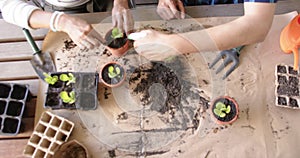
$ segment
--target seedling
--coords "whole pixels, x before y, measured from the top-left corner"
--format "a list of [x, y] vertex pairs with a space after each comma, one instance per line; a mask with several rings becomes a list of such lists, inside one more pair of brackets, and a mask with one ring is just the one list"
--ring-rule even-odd
[[224, 103], [220, 102], [218, 102], [215, 107], [213, 111], [215, 112], [213, 113], [222, 118], [223, 118], [227, 115], [225, 114], [229, 114], [231, 110], [231, 109], [230, 105], [226, 106]]
[[44, 80], [49, 84], [54, 85], [58, 80], [58, 76], [56, 75], [52, 76], [46, 73], [44, 73], [42, 74], [46, 77], [45, 78]]
[[118, 28], [113, 28], [112, 31], [112, 35], [110, 36], [114, 39], [121, 38], [123, 38], [123, 32]]
[[76, 92], [72, 91], [69, 93], [66, 91], [62, 91], [61, 93], [60, 91], [60, 96], [64, 103], [73, 104], [75, 101], [75, 93]]
[[109, 78], [113, 79], [112, 78], [120, 77], [121, 71], [119, 67], [115, 67], [111, 65], [112, 66], [109, 66], [108, 70], [108, 74]]
[[59, 77], [60, 80], [68, 83], [66, 83], [67, 86], [72, 83], [75, 83], [76, 81], [76, 79], [72, 73], [68, 73], [68, 75], [66, 74], [61, 74]]

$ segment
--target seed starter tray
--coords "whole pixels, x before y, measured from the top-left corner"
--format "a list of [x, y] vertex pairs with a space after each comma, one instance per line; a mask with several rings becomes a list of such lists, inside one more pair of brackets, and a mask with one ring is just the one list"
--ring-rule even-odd
[[[52, 85], [48, 84], [48, 86], [45, 103], [45, 108], [49, 108], [53, 110], [60, 109], [75, 109], [90, 110], [94, 110], [96, 109], [98, 105], [97, 94], [97, 89], [99, 77], [98, 73], [78, 72], [55, 72], [57, 73], [52, 73], [51, 76], [72, 73], [75, 77], [77, 82], [69, 84], [67, 87], [66, 82], [58, 81], [61, 82], [58, 86], [56, 85]], [[72, 104], [64, 103], [63, 102], [59, 95], [61, 91], [63, 91], [64, 90], [69, 92], [73, 90], [75, 91], [76, 99], [75, 103]]]
[[49, 158], [53, 156], [55, 151], [56, 150], [57, 150], [59, 146], [68, 140], [71, 133], [74, 127], [74, 123], [62, 117], [58, 116], [46, 111], [42, 115], [33, 132], [24, 150], [24, 155], [29, 156], [33, 158]]
[[11, 83], [0, 83], [0, 125], [1, 123], [0, 130], [0, 135], [16, 135], [18, 134], [20, 129], [22, 116], [23, 114], [28, 96], [30, 94], [28, 85], [17, 84]]
[[299, 70], [295, 71], [292, 66], [280, 64], [277, 64], [275, 70], [275, 79], [276, 77], [275, 84], [275, 91], [276, 101], [275, 105], [277, 106], [295, 109], [300, 109], [300, 105], [299, 80]]

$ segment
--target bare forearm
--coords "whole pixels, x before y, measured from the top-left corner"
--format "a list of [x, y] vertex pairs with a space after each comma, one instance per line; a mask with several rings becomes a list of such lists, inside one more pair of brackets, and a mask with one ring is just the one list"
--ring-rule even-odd
[[46, 12], [39, 10], [35, 10], [31, 15], [29, 18], [28, 23], [29, 21], [29, 26], [35, 29], [42, 28], [49, 28], [50, 21], [52, 13], [48, 12]]
[[275, 4], [263, 3], [245, 3], [245, 15], [231, 22], [214, 27], [207, 29], [198, 31], [190, 32], [179, 35], [173, 35], [172, 40], [173, 38], [177, 46], [177, 48], [180, 52], [187, 53], [195, 52], [208, 51], [224, 50], [236, 47], [238, 46], [251, 44], [263, 41], [267, 34], [269, 30], [272, 23], [275, 8]]

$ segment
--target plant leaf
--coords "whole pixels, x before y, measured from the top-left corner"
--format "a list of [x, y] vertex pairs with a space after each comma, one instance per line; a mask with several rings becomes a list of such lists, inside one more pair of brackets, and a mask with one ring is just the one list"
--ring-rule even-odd
[[219, 116], [219, 117], [223, 118], [227, 115], [223, 112], [221, 112]]
[[114, 78], [118, 75], [116, 73], [112, 72], [113, 73], [108, 73], [109, 78]]
[[68, 75], [66, 74], [61, 74], [59, 77], [60, 80], [66, 82], [64, 81], [69, 81], [70, 79]]
[[216, 108], [220, 110], [223, 108], [226, 108], [226, 105], [224, 103], [220, 102], [219, 101], [216, 105]]
[[114, 73], [114, 67], [113, 66], [109, 66], [108, 71], [110, 73]]
[[123, 35], [122, 31], [118, 28], [113, 28], [112, 31], [112, 38], [117, 39], [118, 38], [122, 38], [123, 36]]
[[225, 112], [228, 114], [228, 112], [229, 114], [231, 110], [231, 106], [228, 105]]
[[116, 70], [116, 74], [119, 75], [121, 71], [119, 67], [115, 67], [117, 68], [114, 70]]
[[221, 113], [222, 112], [218, 109], [215, 109], [213, 110], [216, 115], [219, 116]]

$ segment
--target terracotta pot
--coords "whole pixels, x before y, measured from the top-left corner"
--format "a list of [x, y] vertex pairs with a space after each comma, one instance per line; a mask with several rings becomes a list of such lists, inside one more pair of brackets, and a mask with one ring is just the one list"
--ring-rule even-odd
[[106, 48], [111, 52], [113, 56], [118, 57], [123, 56], [121, 55], [125, 55], [129, 48], [129, 43], [130, 43], [126, 36], [125, 32], [124, 35], [124, 36], [126, 40], [125, 44], [119, 48], [116, 48], [110, 47], [110, 43], [112, 39], [111, 39], [110, 35], [111, 36], [112, 29], [110, 30], [106, 33], [105, 38], [107, 41], [108, 42]]
[[[104, 65], [103, 66], [100, 71], [99, 75], [100, 77], [100, 81], [105, 85], [112, 88], [115, 87], [117, 87], [121, 85], [124, 81], [126, 77], [126, 72], [124, 66], [116, 62], [112, 61], [113, 62], [109, 62]], [[112, 64], [116, 64], [120, 66], [121, 68], [122, 69], [123, 69], [123, 75], [121, 80], [116, 84], [111, 84], [106, 82], [104, 78], [106, 77], [103, 74], [107, 66], [108, 67], [110, 65], [114, 65]], [[120, 71], [122, 72], [122, 70]]]
[[89, 155], [87, 150], [85, 146], [80, 143], [76, 140], [72, 140], [62, 144], [54, 153], [54, 156], [52, 157], [59, 158], [89, 158]]
[[294, 70], [297, 70], [298, 68], [298, 55], [299, 57], [298, 49], [300, 45], [300, 14], [291, 20], [287, 26], [285, 26], [281, 33], [280, 38], [280, 45], [282, 50], [286, 53], [294, 53]]
[[[237, 102], [232, 98], [228, 96], [223, 96], [216, 98], [212, 103], [210, 107], [210, 111], [212, 112], [212, 117], [215, 119], [216, 123], [221, 125], [230, 124], [237, 120], [238, 114], [239, 114], [239, 110]], [[233, 103], [236, 110], [235, 109], [235, 114], [230, 120], [226, 121], [224, 121], [220, 120], [220, 119], [216, 114], [215, 115], [213, 111], [216, 104], [218, 102], [223, 99], [226, 99], [230, 101], [232, 103]], [[232, 108], [231, 110], [233, 110]]]

